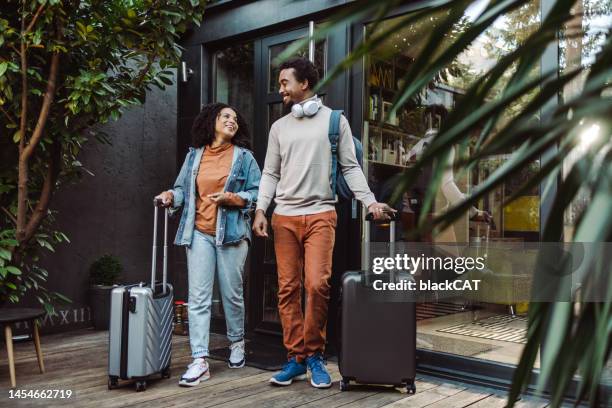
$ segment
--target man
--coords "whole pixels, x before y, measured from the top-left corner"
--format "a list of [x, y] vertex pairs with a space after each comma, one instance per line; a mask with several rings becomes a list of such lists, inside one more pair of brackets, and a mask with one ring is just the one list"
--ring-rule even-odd
[[[312, 387], [327, 388], [331, 386], [331, 379], [323, 363], [332, 260], [336, 222], [335, 202], [330, 185], [331, 163], [331, 148], [328, 136], [331, 109], [323, 105], [312, 90], [318, 81], [318, 74], [313, 64], [307, 59], [299, 58], [284, 63], [280, 66], [279, 83], [284, 105], [293, 107], [291, 113], [277, 120], [270, 129], [266, 158], [261, 180], [253, 229], [256, 235], [267, 238], [267, 223], [265, 212], [274, 197], [276, 206], [272, 219], [278, 275], [278, 305], [283, 331], [284, 344], [288, 352], [288, 361], [280, 372], [271, 378], [270, 382], [279, 385], [290, 385], [293, 380], [305, 378], [309, 369]], [[338, 149], [338, 163], [349, 186], [355, 195], [377, 219], [388, 219], [387, 212], [396, 212], [386, 204], [377, 202], [358, 163], [348, 121], [341, 117]], [[306, 296], [306, 309], [302, 314], [302, 270]]]

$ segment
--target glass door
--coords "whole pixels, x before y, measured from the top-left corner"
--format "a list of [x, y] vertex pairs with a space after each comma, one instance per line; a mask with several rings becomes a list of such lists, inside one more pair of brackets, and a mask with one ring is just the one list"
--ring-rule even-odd
[[[251, 135], [251, 141], [253, 145], [253, 127], [255, 123], [255, 116], [254, 112], [255, 102], [254, 72], [255, 62], [254, 41], [249, 41], [219, 48], [212, 52], [212, 96], [211, 101], [225, 103], [235, 107], [243, 116], [249, 126], [249, 131]], [[221, 332], [225, 331], [225, 319], [217, 280], [215, 280], [212, 303], [212, 315], [214, 328]], [[246, 270], [248, 272], [248, 259]]]
[[[535, 253], [529, 244], [539, 242], [541, 193], [537, 186], [507, 205], [504, 198], [511, 195], [538, 170], [540, 163], [536, 159], [515, 178], [484, 197], [477, 207], [492, 214], [493, 221], [488, 226], [470, 219], [467, 213], [452, 225], [436, 234], [429, 234], [419, 237], [423, 251], [447, 250], [453, 258], [473, 245], [485, 243], [488, 275], [483, 278], [485, 289], [458, 297], [447, 297], [417, 304], [417, 345], [419, 349], [509, 364], [516, 364], [526, 341], [528, 303], [521, 300], [531, 285], [530, 265], [535, 263]], [[390, 114], [392, 103], [403, 86], [407, 73], [424, 46], [431, 24], [444, 16], [406, 25], [404, 30], [388, 37], [366, 58], [364, 78], [363, 123], [365, 166], [370, 186], [381, 201], [386, 201], [391, 191], [385, 182], [411, 167], [444, 123], [447, 116], [462, 101], [467, 89], [501, 58], [516, 47], [517, 36], [503, 37], [501, 27], [521, 27], [527, 33], [537, 29], [540, 23], [539, 2], [532, 1], [511, 13], [506, 21], [497, 23], [483, 34], [447, 68], [446, 73], [423, 89], [419, 96], [403, 104], [396, 113]], [[511, 150], [483, 158], [471, 172], [454, 171], [454, 161], [445, 175], [448, 187], [439, 191], [427, 216], [430, 220], [443, 213], [454, 204], [454, 197], [449, 190], [466, 193], [475, 188], [509, 158]], [[431, 182], [432, 167], [424, 167], [409, 190], [405, 191], [397, 209], [400, 215], [396, 236], [407, 245], [418, 246], [411, 234], [420, 216], [425, 193]], [[498, 132], [511, 117], [530, 101], [531, 95], [518, 100], [502, 114], [502, 120], [492, 132]], [[366, 25], [366, 35], [381, 32], [409, 16], [401, 15], [375, 25]], [[454, 152], [456, 162], [470, 154], [470, 146], [456, 145]], [[389, 231], [383, 231], [371, 241], [384, 241]], [[472, 141], [476, 141], [480, 132], [473, 132]], [[539, 68], [532, 71], [534, 77], [539, 76]], [[475, 17], [467, 14], [467, 20]]]
[[[279, 70], [275, 60], [283, 51], [295, 41], [308, 35], [308, 29], [304, 28], [277, 35], [266, 37], [258, 41], [256, 45], [256, 60], [259, 64], [255, 69], [256, 80], [255, 127], [254, 134], [255, 155], [262, 170], [263, 168], [270, 126], [289, 111], [283, 105], [279, 90], [278, 80]], [[265, 240], [255, 238], [252, 252], [251, 273], [252, 284], [250, 289], [249, 316], [251, 328], [258, 332], [269, 333], [282, 333], [278, 311], [278, 292], [277, 277], [272, 229], [268, 230], [269, 238]], [[320, 77], [324, 75], [326, 67], [326, 52], [325, 41], [316, 44], [314, 58]], [[297, 51], [296, 56], [308, 57], [308, 45]], [[272, 204], [266, 213], [270, 225], [274, 204]]]

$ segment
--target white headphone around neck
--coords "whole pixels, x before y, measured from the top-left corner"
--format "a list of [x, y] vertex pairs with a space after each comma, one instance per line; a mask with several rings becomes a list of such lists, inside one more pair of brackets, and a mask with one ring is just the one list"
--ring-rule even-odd
[[298, 103], [293, 105], [291, 109], [292, 115], [297, 118], [307, 117], [311, 117], [315, 115], [318, 111], [321, 105], [320, 101], [317, 97], [316, 99], [307, 101], [303, 103]]

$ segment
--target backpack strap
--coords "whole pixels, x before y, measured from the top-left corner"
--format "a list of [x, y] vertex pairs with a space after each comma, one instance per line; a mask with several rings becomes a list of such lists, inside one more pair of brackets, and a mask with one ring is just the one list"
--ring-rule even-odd
[[332, 162], [330, 180], [331, 189], [334, 196], [336, 195], [336, 183], [338, 167], [338, 146], [340, 130], [339, 128], [341, 115], [344, 112], [341, 110], [332, 110], [330, 118], [328, 136], [331, 147], [332, 157]]

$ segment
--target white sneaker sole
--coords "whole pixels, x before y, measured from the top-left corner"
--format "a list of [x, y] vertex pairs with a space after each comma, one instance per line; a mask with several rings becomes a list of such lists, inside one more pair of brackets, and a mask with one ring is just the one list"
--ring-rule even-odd
[[236, 364], [230, 363], [232, 362], [228, 362], [228, 367], [232, 369], [236, 369], [241, 368], [245, 366], [245, 359], [243, 359], [240, 363]]
[[191, 381], [189, 381], [182, 379], [179, 382], [179, 386], [188, 387], [194, 387], [198, 385], [202, 382], [207, 380], [210, 379], [210, 373], [208, 370], [205, 372], [199, 377], [195, 380]]
[[286, 386], [291, 385], [294, 380], [306, 380], [308, 375], [304, 374], [303, 375], [299, 375], [290, 379], [286, 381], [279, 381], [273, 377], [268, 381], [272, 384], [280, 385], [282, 386]]
[[316, 384], [311, 378], [310, 382], [313, 387], [321, 389], [330, 388], [332, 385], [332, 383]]

